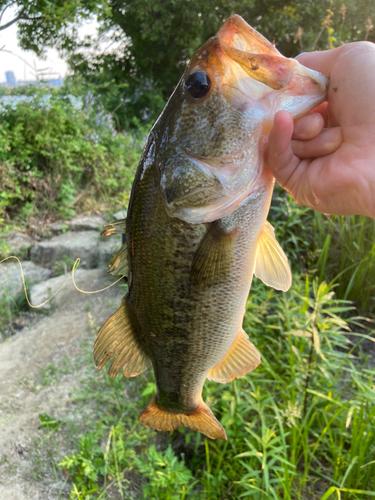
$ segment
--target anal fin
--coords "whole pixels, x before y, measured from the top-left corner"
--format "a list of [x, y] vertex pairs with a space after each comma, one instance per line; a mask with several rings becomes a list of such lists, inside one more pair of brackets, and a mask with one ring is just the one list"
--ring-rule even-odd
[[216, 382], [222, 383], [226, 383], [238, 378], [255, 369], [259, 365], [261, 361], [259, 352], [250, 341], [247, 334], [242, 330], [241, 330], [232, 346], [221, 362], [219, 363], [208, 372], [207, 378]]
[[139, 417], [139, 421], [146, 426], [154, 428], [160, 431], [167, 431], [176, 429], [180, 427], [187, 427], [195, 431], [200, 432], [213, 439], [219, 439], [226, 440], [227, 438], [225, 431], [208, 406], [202, 400], [196, 411], [186, 414], [180, 413], [180, 414], [169, 412], [158, 405], [154, 397], [147, 407]]
[[151, 362], [142, 349], [134, 335], [136, 321], [132, 318], [133, 314], [125, 298], [124, 298], [119, 309], [109, 318], [99, 331], [94, 346], [94, 356], [95, 362], [99, 370], [108, 362], [111, 357], [116, 356], [110, 368], [109, 373], [110, 377], [115, 377], [121, 369], [125, 377], [133, 377], [145, 371], [150, 366]]

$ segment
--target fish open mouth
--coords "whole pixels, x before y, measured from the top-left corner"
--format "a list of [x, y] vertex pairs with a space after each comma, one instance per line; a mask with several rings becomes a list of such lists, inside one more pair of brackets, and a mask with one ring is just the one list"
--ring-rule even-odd
[[177, 93], [184, 101], [182, 117], [176, 120], [176, 128], [184, 131], [179, 137], [180, 143], [174, 142], [170, 156], [163, 162], [161, 185], [168, 214], [190, 223], [211, 222], [232, 213], [253, 190], [261, 176], [263, 169], [263, 156], [258, 149], [261, 136], [271, 131], [274, 115], [279, 109], [287, 110], [295, 117], [305, 114], [323, 101], [326, 95], [328, 80], [323, 75], [302, 66], [296, 60], [283, 57], [274, 45], [253, 29], [239, 16], [233, 15], [225, 23], [219, 32], [195, 53], [185, 73]]
[[253, 79], [264, 84], [271, 89], [276, 90], [293, 88], [294, 92], [298, 86], [300, 94], [312, 92], [320, 95], [326, 92], [329, 80], [323, 75], [301, 65], [294, 59], [285, 58], [276, 48], [276, 47], [250, 26], [239, 15], [231, 15], [217, 34], [224, 52], [231, 60], [238, 65]]

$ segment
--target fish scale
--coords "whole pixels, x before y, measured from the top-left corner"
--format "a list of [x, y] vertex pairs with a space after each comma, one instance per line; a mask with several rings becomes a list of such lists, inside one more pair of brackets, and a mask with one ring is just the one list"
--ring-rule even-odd
[[114, 355], [109, 375], [114, 376], [122, 369], [124, 376], [135, 376], [152, 366], [158, 391], [140, 417], [141, 422], [158, 430], [172, 430], [184, 425], [213, 438], [226, 439], [225, 430], [202, 399], [202, 390], [206, 378], [225, 384], [255, 369], [260, 364], [260, 355], [241, 327], [253, 274], [278, 290], [287, 290], [291, 284], [291, 274], [285, 254], [275, 239], [272, 226], [266, 221], [275, 180], [265, 165], [259, 147], [261, 137], [269, 131], [275, 111], [287, 108], [295, 117], [305, 113], [324, 100], [328, 82], [324, 76], [302, 67], [296, 60], [283, 58], [277, 49], [236, 15], [229, 18], [217, 35], [196, 51], [181, 80], [151, 132], [134, 180], [126, 222], [108, 224], [105, 234], [126, 230], [127, 242], [110, 263], [109, 270], [114, 275], [127, 271], [129, 289], [118, 310], [101, 328], [94, 346], [95, 361], [99, 369]]

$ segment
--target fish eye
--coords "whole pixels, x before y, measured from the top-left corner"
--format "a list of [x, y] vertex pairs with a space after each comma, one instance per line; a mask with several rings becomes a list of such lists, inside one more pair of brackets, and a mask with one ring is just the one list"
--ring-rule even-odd
[[191, 73], [185, 82], [185, 85], [191, 96], [197, 99], [205, 96], [209, 91], [211, 87], [211, 81], [208, 75], [203, 71], [198, 71]]

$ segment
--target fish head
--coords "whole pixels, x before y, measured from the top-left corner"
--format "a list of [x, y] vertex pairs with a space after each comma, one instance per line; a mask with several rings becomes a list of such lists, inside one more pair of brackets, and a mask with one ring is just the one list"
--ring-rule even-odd
[[289, 111], [295, 118], [302, 115], [315, 107], [325, 99], [328, 85], [327, 77], [304, 67], [295, 60], [283, 57], [273, 45], [237, 15], [232, 15], [225, 23], [218, 33], [196, 51], [186, 69], [182, 78], [153, 129], [157, 144], [153, 151], [160, 178], [160, 184], [168, 214], [190, 223], [211, 222], [233, 212], [256, 185], [263, 168], [263, 161], [259, 151], [259, 138], [271, 130], [275, 113], [282, 109]]

